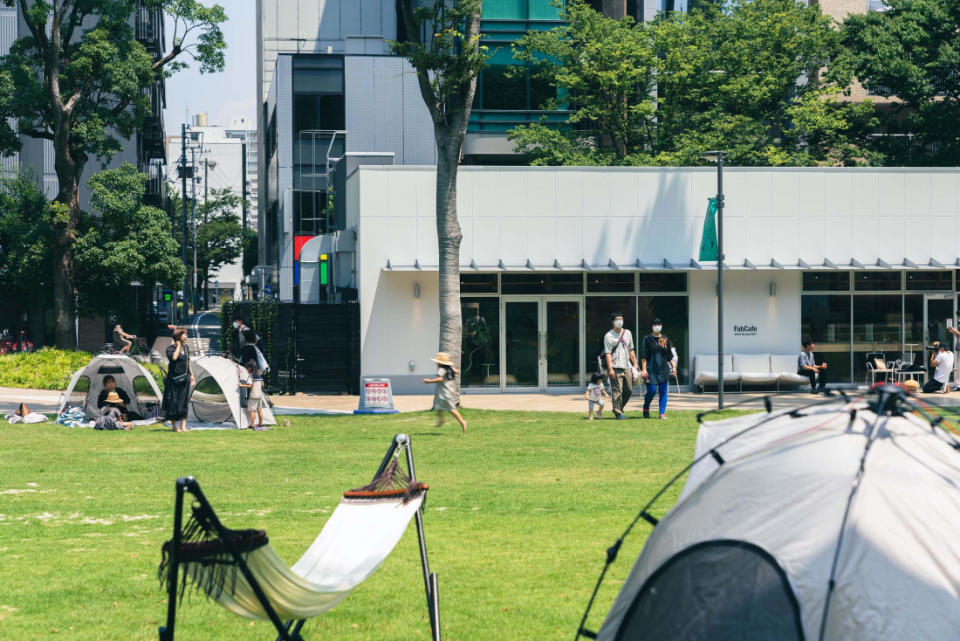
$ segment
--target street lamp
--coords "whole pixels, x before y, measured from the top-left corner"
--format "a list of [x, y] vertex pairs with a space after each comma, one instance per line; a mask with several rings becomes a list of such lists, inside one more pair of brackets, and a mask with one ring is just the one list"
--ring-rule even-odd
[[717, 262], [718, 278], [717, 285], [718, 349], [718, 409], [722, 410], [724, 406], [724, 372], [723, 363], [724, 359], [723, 340], [723, 262], [724, 258], [723, 247], [723, 210], [724, 206], [723, 183], [723, 173], [724, 159], [729, 153], [725, 151], [706, 151], [699, 156], [703, 159], [717, 164], [717, 241], [718, 247]]

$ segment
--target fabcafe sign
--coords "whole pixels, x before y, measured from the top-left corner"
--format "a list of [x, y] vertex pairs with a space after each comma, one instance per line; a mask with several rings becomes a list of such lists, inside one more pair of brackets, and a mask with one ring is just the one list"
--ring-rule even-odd
[[758, 327], [755, 325], [751, 325], [748, 324], [744, 325], [734, 325], [733, 328], [734, 332], [734, 336], [742, 336], [744, 337], [757, 336], [758, 331]]

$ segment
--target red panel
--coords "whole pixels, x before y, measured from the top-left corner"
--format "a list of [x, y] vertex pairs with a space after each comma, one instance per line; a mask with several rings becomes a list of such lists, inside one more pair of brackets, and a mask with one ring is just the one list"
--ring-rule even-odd
[[303, 247], [308, 241], [315, 237], [314, 235], [295, 235], [294, 243], [295, 255], [294, 259], [298, 261], [300, 258], [300, 254]]

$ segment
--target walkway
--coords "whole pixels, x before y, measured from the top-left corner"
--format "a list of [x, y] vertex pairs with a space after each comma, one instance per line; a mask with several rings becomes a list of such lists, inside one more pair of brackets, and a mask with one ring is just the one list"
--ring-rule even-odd
[[[581, 394], [467, 394], [462, 395], [462, 406], [467, 409], [527, 411], [553, 411], [586, 413], [586, 401]], [[276, 414], [345, 414], [357, 409], [359, 398], [355, 396], [330, 396], [298, 394], [291, 396], [271, 396]], [[32, 410], [50, 414], [54, 412], [61, 392], [44, 390], [0, 388], [0, 415], [13, 410], [21, 402], [26, 402]], [[767, 393], [725, 393], [725, 404], [728, 408], [736, 404], [751, 401], [743, 409], [761, 409], [763, 396], [771, 395], [774, 408], [793, 407], [804, 405], [817, 398], [807, 393]], [[698, 394], [685, 392], [671, 394], [669, 410], [707, 410], [716, 408], [717, 394]], [[425, 411], [432, 408], [433, 395], [404, 395], [395, 397], [395, 406], [401, 412]], [[930, 394], [921, 395], [922, 401], [931, 405], [960, 407], [960, 391], [946, 395]], [[628, 415], [641, 412], [642, 396], [636, 393], [626, 409]]]

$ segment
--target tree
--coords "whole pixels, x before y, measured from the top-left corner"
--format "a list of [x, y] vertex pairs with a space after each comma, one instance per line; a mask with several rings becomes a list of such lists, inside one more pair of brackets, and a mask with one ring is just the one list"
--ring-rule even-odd
[[414, 9], [411, 0], [398, 0], [398, 7], [406, 36], [404, 40], [394, 43], [395, 52], [408, 58], [416, 72], [420, 91], [433, 123], [437, 152], [436, 191], [436, 219], [439, 255], [439, 304], [440, 326], [439, 349], [449, 353], [458, 369], [460, 365], [462, 327], [459, 268], [462, 233], [457, 217], [457, 171], [479, 73], [486, 63], [485, 48], [480, 46], [480, 19], [483, 0], [435, 0], [427, 6]]
[[[209, 301], [208, 280], [211, 273], [241, 257], [243, 236], [242, 226], [238, 213], [242, 208], [243, 199], [228, 189], [212, 189], [204, 202], [198, 202], [194, 213], [187, 221], [188, 256], [192, 262], [193, 250], [193, 217], [196, 217], [196, 243], [198, 287], [203, 287], [203, 299]], [[181, 200], [178, 192], [170, 192], [172, 214], [170, 221], [179, 257], [181, 233]], [[257, 235], [251, 230], [247, 230], [253, 237], [255, 244]], [[188, 200], [188, 211], [191, 204]]]
[[508, 137], [517, 143], [518, 150], [531, 156], [535, 164], [554, 165], [651, 165], [656, 144], [656, 119], [655, 78], [658, 66], [652, 39], [652, 29], [645, 23], [636, 24], [632, 16], [616, 20], [605, 17], [581, 0], [572, 0], [561, 10], [565, 25], [550, 31], [531, 31], [517, 41], [515, 53], [517, 59], [535, 65], [536, 73], [560, 89], [563, 97], [550, 100], [542, 108], [551, 109], [567, 108], [567, 102], [572, 102], [574, 111], [562, 129], [538, 123], [515, 128]]
[[50, 243], [53, 230], [52, 209], [38, 183], [37, 177], [28, 173], [22, 173], [12, 177], [0, 178], [0, 297], [8, 309], [25, 310], [45, 303], [49, 293], [53, 258]]
[[535, 164], [662, 165], [692, 165], [702, 163], [698, 155], [708, 149], [728, 149], [731, 165], [775, 165], [860, 164], [874, 159], [864, 147], [867, 131], [875, 122], [870, 104], [845, 103], [837, 98], [841, 90], [820, 72], [841, 49], [839, 33], [817, 7], [801, 6], [793, 0], [733, 0], [728, 3], [703, 3], [689, 13], [665, 12], [653, 24], [636, 23], [629, 17], [615, 21], [597, 14], [581, 0], [569, 0], [564, 12], [569, 25], [547, 32], [529, 34], [518, 42], [519, 57], [538, 62], [538, 70], [568, 95], [574, 112], [564, 129], [550, 129], [541, 124], [517, 128], [510, 133], [519, 151], [529, 154]]
[[885, 11], [848, 16], [841, 29], [846, 50], [836, 66], [839, 72], [857, 77], [866, 89], [876, 95], [898, 99], [882, 109], [884, 136], [874, 137], [877, 150], [886, 155], [888, 164], [950, 166], [960, 165], [960, 40], [956, 37], [960, 28], [960, 0], [887, 0]]
[[80, 220], [79, 187], [84, 168], [92, 157], [105, 161], [113, 156], [140, 125], [150, 109], [150, 99], [142, 90], [186, 66], [185, 58], [197, 62], [202, 73], [223, 70], [225, 46], [220, 26], [226, 19], [222, 6], [205, 7], [199, 0], [142, 0], [146, 8], [161, 8], [173, 22], [173, 46], [166, 54], [152, 54], [138, 41], [130, 21], [138, 3], [128, 0], [0, 0], [8, 6], [17, 6], [30, 35], [15, 41], [8, 55], [0, 59], [0, 88], [12, 85], [17, 90], [0, 101], [0, 154], [19, 149], [17, 134], [53, 141], [58, 188], [55, 202], [53, 292], [57, 344], [68, 345], [73, 342], [75, 271], [74, 249]]
[[102, 171], [89, 179], [92, 213], [82, 213], [78, 223], [78, 235], [74, 246], [78, 290], [83, 308], [108, 316], [127, 309], [127, 293], [131, 282], [138, 281], [149, 286], [156, 282], [175, 283], [183, 281], [185, 271], [179, 257], [179, 247], [172, 235], [172, 228], [165, 212], [142, 203], [147, 177], [128, 162], [117, 168]]

